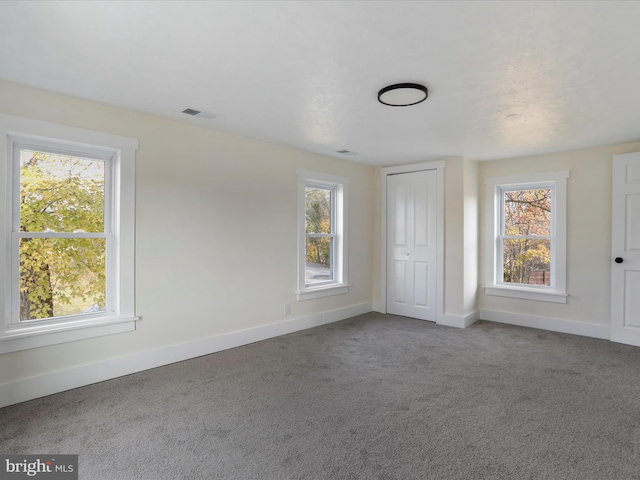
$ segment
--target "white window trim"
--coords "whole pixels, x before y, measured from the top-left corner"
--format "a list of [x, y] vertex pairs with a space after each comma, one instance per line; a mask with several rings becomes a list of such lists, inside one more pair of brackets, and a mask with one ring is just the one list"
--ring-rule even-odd
[[[135, 154], [138, 147], [138, 139], [113, 135], [8, 115], [0, 114], [0, 173], [7, 194], [0, 196], [0, 215], [5, 234], [0, 237], [0, 249], [5, 251], [5, 260], [0, 266], [0, 291], [4, 296], [3, 320], [0, 324], [0, 354], [100, 336], [135, 330], [134, 296], [135, 166]], [[109, 286], [111, 299], [110, 312], [20, 323], [13, 320], [14, 302], [12, 298], [12, 265], [15, 266], [11, 245], [12, 239], [12, 203], [9, 199], [15, 186], [13, 171], [13, 139], [21, 143], [56, 145], [66, 149], [99, 152], [113, 156], [113, 175], [112, 184], [114, 225], [112, 250], [114, 278]]]
[[[566, 286], [566, 236], [567, 216], [566, 212], [567, 194], [567, 180], [570, 175], [568, 171], [547, 173], [531, 174], [503, 177], [494, 177], [485, 179], [486, 191], [486, 208], [487, 212], [486, 229], [488, 233], [485, 255], [487, 260], [484, 293], [490, 295], [566, 304], [568, 296]], [[551, 186], [554, 190], [553, 209], [553, 223], [552, 227], [554, 240], [552, 246], [552, 286], [535, 286], [511, 285], [500, 282], [501, 274], [497, 257], [498, 247], [497, 240], [499, 236], [501, 214], [500, 209], [501, 204], [500, 193], [504, 188], [513, 189], [542, 188]]]
[[[347, 226], [348, 188], [349, 178], [303, 169], [298, 169], [298, 247], [297, 251], [298, 265], [298, 287], [296, 292], [298, 301], [347, 293], [350, 285], [348, 283]], [[322, 283], [316, 286], [310, 286], [306, 284], [305, 253], [306, 238], [305, 225], [306, 212], [305, 205], [305, 188], [309, 185], [335, 189], [335, 205], [333, 209], [335, 228], [333, 267], [334, 280], [330, 283]]]

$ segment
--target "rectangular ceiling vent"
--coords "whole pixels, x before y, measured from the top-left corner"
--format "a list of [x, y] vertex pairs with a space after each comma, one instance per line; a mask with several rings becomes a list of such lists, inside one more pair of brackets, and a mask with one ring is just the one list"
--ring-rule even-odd
[[216, 118], [216, 116], [210, 113], [190, 108], [185, 109], [181, 112], [191, 116], [192, 116], [204, 119], [212, 119]]
[[335, 152], [337, 153], [347, 155], [355, 155], [355, 152], [353, 152], [349, 150], [339, 150]]

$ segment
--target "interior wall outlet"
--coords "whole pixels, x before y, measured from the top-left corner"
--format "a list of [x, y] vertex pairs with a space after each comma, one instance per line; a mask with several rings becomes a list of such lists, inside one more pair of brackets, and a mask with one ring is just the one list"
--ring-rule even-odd
[[284, 316], [288, 316], [291, 315], [291, 304], [289, 303], [285, 303], [284, 306]]

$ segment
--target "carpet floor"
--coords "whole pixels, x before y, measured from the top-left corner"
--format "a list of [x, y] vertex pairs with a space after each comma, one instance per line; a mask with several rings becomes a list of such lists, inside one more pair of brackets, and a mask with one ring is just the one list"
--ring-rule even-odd
[[351, 319], [166, 366], [0, 409], [0, 452], [6, 454], [79, 454], [79, 478], [89, 480], [265, 479], [270, 480], [307, 479], [554, 479], [607, 480], [640, 479], [640, 349], [606, 341], [480, 321], [464, 331], [406, 318], [371, 313]]

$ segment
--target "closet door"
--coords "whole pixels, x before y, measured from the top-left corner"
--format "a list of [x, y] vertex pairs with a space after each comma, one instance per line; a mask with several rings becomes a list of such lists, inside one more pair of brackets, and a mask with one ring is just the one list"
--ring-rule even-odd
[[387, 313], [433, 321], [436, 321], [436, 225], [436, 202], [437, 174], [435, 170], [389, 175], [387, 179]]

